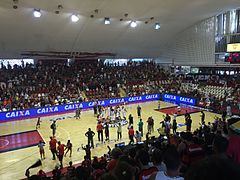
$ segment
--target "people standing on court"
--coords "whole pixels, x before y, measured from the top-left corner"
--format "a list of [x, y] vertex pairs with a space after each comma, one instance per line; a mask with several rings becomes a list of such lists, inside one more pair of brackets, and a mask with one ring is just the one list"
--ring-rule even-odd
[[120, 122], [118, 123], [117, 132], [117, 140], [122, 139], [122, 126]]
[[185, 116], [185, 120], [189, 118], [191, 118], [191, 117], [187, 110], [186, 111]]
[[202, 110], [201, 113], [201, 121], [202, 125], [204, 121], [205, 123], [205, 114]]
[[94, 116], [97, 116], [97, 111], [98, 109], [97, 102], [94, 102], [93, 108], [94, 112]]
[[76, 110], [76, 116], [75, 114], [76, 119], [80, 119], [81, 111], [80, 107], [79, 109], [78, 107]]
[[129, 129], [128, 133], [130, 142], [129, 143], [129, 144], [134, 143], [134, 130], [132, 125]]
[[72, 155], [72, 142], [71, 144], [70, 140], [68, 140], [66, 146], [65, 145], [65, 150], [68, 150], [65, 152], [65, 156], [66, 158], [66, 154], [70, 151], [70, 156], [69, 157], [73, 156]]
[[63, 168], [63, 161], [62, 163], [64, 154], [64, 149], [65, 145], [63, 143], [62, 145], [60, 141], [58, 141], [58, 148], [57, 146], [58, 154], [58, 158], [60, 162], [60, 167]]
[[121, 110], [122, 114], [122, 117], [125, 121], [126, 119], [126, 115], [127, 111], [125, 107], [123, 105]]
[[191, 132], [191, 129], [192, 121], [191, 117], [187, 119], [186, 122], [186, 130], [187, 132]]
[[173, 119], [172, 127], [173, 133], [174, 134], [176, 134], [177, 127], [177, 123], [176, 119]]
[[98, 135], [98, 141], [104, 142], [103, 141], [103, 130], [104, 128], [101, 122], [99, 121], [96, 128]]
[[41, 140], [40, 140], [38, 145], [41, 159], [45, 159], [45, 151], [44, 150], [45, 142], [44, 142]]
[[139, 104], [137, 107], [137, 112], [138, 118], [141, 118], [141, 108]]
[[152, 120], [151, 124], [152, 122], [151, 127], [151, 131], [154, 132], [154, 120], [151, 115], [151, 122]]
[[50, 127], [52, 130], [52, 135], [55, 136], [56, 132], [56, 126], [57, 128], [56, 121], [53, 121], [53, 122]]
[[141, 132], [142, 137], [143, 135], [143, 122], [141, 118], [140, 121], [138, 123], [138, 128], [139, 132]]
[[108, 141], [109, 141], [109, 124], [107, 122], [104, 124], [105, 136], [105, 140]]
[[136, 142], [137, 143], [142, 142], [142, 136], [141, 132], [137, 131], [136, 132], [135, 136]]
[[50, 146], [50, 150], [53, 156], [52, 160], [55, 160], [57, 155], [57, 152], [56, 147], [57, 141], [54, 137], [50, 137], [49, 146]]
[[86, 131], [85, 135], [88, 139], [88, 146], [94, 148], [93, 138], [95, 134], [91, 129], [90, 127], [87, 132]]
[[36, 126], [36, 129], [40, 128], [40, 123], [41, 121], [39, 116], [38, 118]]
[[130, 113], [128, 120], [129, 118], [129, 126], [133, 125], [133, 117]]
[[158, 110], [162, 109], [161, 108], [161, 101], [159, 99], [158, 104]]

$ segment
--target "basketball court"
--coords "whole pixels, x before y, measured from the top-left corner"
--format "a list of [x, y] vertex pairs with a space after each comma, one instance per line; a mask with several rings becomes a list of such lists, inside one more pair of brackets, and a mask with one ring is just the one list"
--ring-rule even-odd
[[[53, 120], [57, 120], [57, 131], [56, 136], [58, 140], [65, 144], [69, 138], [73, 144], [73, 153], [71, 158], [68, 156], [64, 158], [64, 166], [68, 165], [69, 161], [73, 161], [73, 165], [79, 163], [83, 160], [85, 153], [81, 148], [81, 144], [86, 145], [87, 139], [84, 134], [90, 128], [96, 133], [96, 117], [94, 117], [92, 109], [88, 111], [83, 111], [80, 119], [75, 120], [74, 113], [63, 114], [54, 116], [41, 117], [41, 126], [37, 132], [35, 128], [36, 126], [37, 118], [18, 121], [13, 121], [0, 123], [0, 163], [0, 179], [19, 179], [24, 178], [25, 170], [40, 158], [38, 146], [36, 146], [41, 139], [46, 142], [45, 151], [46, 159], [42, 161], [42, 166], [38, 168], [32, 169], [30, 171], [31, 175], [35, 173], [40, 169], [42, 169], [46, 172], [52, 171], [56, 164], [59, 164], [58, 160], [52, 160], [52, 155], [48, 147], [49, 138], [52, 133], [50, 127]], [[142, 108], [142, 117], [144, 124], [144, 136], [147, 131], [147, 119], [149, 116], [153, 116], [155, 127], [154, 136], [158, 136], [158, 133], [156, 129], [160, 127], [160, 123], [163, 119], [163, 115], [167, 113], [171, 114], [168, 109], [170, 109], [174, 112], [173, 106], [176, 105], [170, 103], [162, 102], [161, 103], [162, 110], [168, 110], [166, 111], [155, 111], [158, 105], [158, 101], [153, 101], [139, 104]], [[110, 141], [102, 144], [97, 141], [97, 132], [94, 138], [94, 142], [97, 146], [92, 151], [92, 156], [101, 156], [108, 151], [107, 146], [113, 147], [117, 143], [123, 142], [128, 143], [128, 129], [127, 131], [128, 124], [123, 125], [123, 137], [122, 141], [117, 141], [117, 130], [114, 126], [110, 128]], [[127, 118], [131, 113], [134, 118], [134, 129], [136, 130], [139, 119], [137, 117], [137, 104], [127, 105]], [[192, 129], [198, 128], [200, 121], [200, 113], [197, 111], [190, 115], [193, 118]], [[205, 112], [206, 116], [206, 122], [212, 121], [217, 114], [209, 112]], [[178, 116], [176, 121], [180, 124], [184, 124], [184, 116]], [[185, 130], [185, 126], [179, 126], [178, 130], [181, 131]]]
[[178, 110], [178, 106], [175, 106], [171, 107], [167, 107], [159, 109], [156, 109], [154, 110], [160, 112], [171, 115], [176, 114], [177, 116], [181, 116], [185, 114], [187, 111], [190, 114], [199, 112], [202, 111], [198, 108], [196, 108], [188, 106], [181, 106], [180, 110], [179, 108]]

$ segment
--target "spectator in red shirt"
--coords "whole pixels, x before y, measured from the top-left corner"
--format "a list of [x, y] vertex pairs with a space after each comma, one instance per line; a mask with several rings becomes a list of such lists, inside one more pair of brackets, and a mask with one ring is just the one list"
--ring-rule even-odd
[[228, 120], [228, 125], [229, 129], [228, 127], [229, 137], [229, 142], [227, 150], [227, 155], [231, 158], [236, 162], [240, 164], [240, 136], [238, 135], [237, 134], [232, 128], [232, 124], [236, 123], [236, 122], [240, 121], [240, 119], [238, 118], [232, 118]]
[[114, 148], [111, 152], [112, 160], [110, 160], [109, 164], [108, 162], [107, 168], [106, 166], [107, 171], [112, 171], [116, 166], [118, 162], [119, 157], [122, 155], [122, 151], [118, 148]]
[[58, 148], [58, 157], [61, 165], [61, 169], [63, 166], [63, 162], [62, 164], [64, 153], [64, 149], [65, 145], [63, 143], [62, 145], [60, 141], [58, 141], [58, 145], [57, 150]]
[[56, 159], [55, 155], [57, 155], [56, 144], [57, 144], [57, 140], [55, 138], [51, 137], [50, 138], [50, 142], [49, 142], [51, 153], [52, 151], [53, 158], [51, 159], [55, 160]]

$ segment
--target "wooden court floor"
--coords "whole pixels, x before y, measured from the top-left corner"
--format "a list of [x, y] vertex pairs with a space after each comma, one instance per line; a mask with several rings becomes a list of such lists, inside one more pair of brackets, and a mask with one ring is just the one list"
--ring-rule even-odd
[[[65, 144], [69, 138], [73, 144], [73, 153], [71, 159], [68, 154], [64, 159], [64, 166], [68, 165], [69, 161], [71, 161], [75, 164], [81, 162], [85, 153], [83, 150], [77, 151], [80, 146], [87, 143], [87, 139], [84, 134], [90, 127], [94, 132], [96, 129], [96, 117], [93, 116], [93, 110], [82, 112], [81, 120], [73, 118], [67, 118], [57, 121], [57, 131], [56, 138]], [[37, 146], [30, 147], [21, 149], [2, 153], [0, 153], [0, 179], [4, 180], [17, 179], [25, 178], [24, 174], [26, 169], [40, 158], [39, 151]], [[72, 112], [71, 114], [64, 114], [56, 116], [50, 116], [41, 118], [42, 120], [39, 132], [46, 143], [45, 150], [46, 159], [42, 161], [42, 166], [38, 168], [32, 169], [30, 171], [31, 175], [35, 173], [40, 169], [42, 169], [46, 172], [53, 170], [56, 164], [59, 164], [58, 160], [52, 160], [52, 156], [48, 144], [51, 133], [50, 125], [51, 123], [50, 119], [61, 117], [74, 116]], [[32, 119], [0, 123], [0, 136], [10, 134], [26, 131], [34, 130], [37, 119]], [[140, 103], [139, 104], [142, 108], [142, 117], [144, 124], [144, 137], [147, 130], [147, 125], [146, 121], [149, 116], [153, 117], [155, 125], [154, 126], [155, 131], [153, 135], [158, 136], [156, 129], [160, 127], [160, 121], [162, 121], [164, 113], [154, 111], [158, 105], [158, 101], [152, 101], [154, 102]], [[107, 145], [113, 148], [115, 144], [119, 142], [124, 142], [129, 143], [126, 124], [123, 128], [123, 137], [122, 141], [116, 141], [117, 132], [117, 128], [110, 128], [110, 141], [100, 145], [92, 150], [92, 156], [100, 156], [107, 152]], [[127, 105], [127, 115], [132, 114], [134, 118], [134, 129], [137, 129], [137, 124], [139, 120], [137, 117], [137, 104]], [[200, 121], [200, 112], [191, 114], [193, 120], [192, 129], [196, 129], [199, 125]], [[205, 112], [206, 116], [206, 122], [212, 122], [217, 114], [209, 112]], [[161, 108], [174, 106], [172, 103], [161, 102]], [[177, 117], [177, 122], [184, 124], [184, 116]], [[94, 144], [98, 143], [96, 134], [94, 138]], [[186, 127], [182, 127], [177, 130], [182, 131], [186, 129]]]

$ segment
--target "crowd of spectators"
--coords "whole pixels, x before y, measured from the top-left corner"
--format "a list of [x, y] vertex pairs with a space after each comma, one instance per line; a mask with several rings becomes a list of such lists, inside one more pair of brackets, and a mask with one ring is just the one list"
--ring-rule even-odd
[[92, 159], [85, 156], [85, 158], [80, 165], [72, 166], [72, 162], [65, 168], [65, 172], [57, 167], [52, 172], [51, 176], [49, 178], [41, 169], [38, 175], [29, 176], [29, 179], [33, 178], [38, 179], [63, 179], [98, 180], [155, 180], [169, 180], [173, 179], [178, 180], [209, 180], [216, 179], [221, 180], [236, 179], [240, 179], [240, 138], [233, 129], [229, 128], [234, 123], [240, 120], [232, 118], [227, 121], [222, 119], [217, 118], [214, 122], [207, 124], [209, 125], [202, 124], [198, 129], [193, 132], [182, 132], [169, 135], [167, 139], [165, 134], [161, 133], [158, 137], [149, 137], [149, 134], [146, 135], [146, 141], [142, 144], [137, 144], [118, 147], [117, 143], [115, 148], [111, 150], [106, 154], [99, 158], [95, 157]]
[[35, 65], [31, 64], [24, 66], [5, 67], [3, 64], [0, 72], [0, 81], [1, 85], [0, 92], [0, 109], [4, 110], [25, 109], [35, 107], [39, 107], [63, 104], [75, 102], [81, 102], [87, 99], [82, 96], [82, 92], [85, 92], [88, 101], [115, 97], [119, 97], [119, 86], [128, 86], [136, 84], [142, 84], [147, 79], [150, 81], [166, 77], [164, 71], [159, 67], [152, 63], [130, 63], [126, 66], [110, 65], [104, 65], [103, 63], [97, 62], [93, 63], [89, 62], [74, 64], [58, 63], [52, 64], [39, 62]]
[[[223, 111], [229, 103], [236, 114], [240, 114], [240, 80], [239, 76], [234, 77], [230, 76], [224, 76], [220, 77], [216, 75], [210, 75], [208, 79], [202, 80], [197, 77], [190, 79], [186, 77], [188, 76], [171, 73], [160, 66], [152, 62], [143, 62], [139, 63], [131, 62], [123, 66], [116, 64], [112, 65], [101, 62], [87, 62], [68, 64], [66, 62], [42, 63], [40, 61], [36, 65], [30, 64], [23, 66], [6, 67], [2, 65], [0, 73], [0, 110], [5, 111], [10, 110], [31, 108], [86, 101], [94, 101], [97, 99], [106, 99], [120, 96], [120, 87], [126, 92], [126, 96], [131, 96], [142, 95], [152, 93], [171, 93], [196, 98], [200, 106], [206, 107], [215, 110]], [[212, 85], [218, 88], [225, 86], [234, 88], [232, 92], [225, 92], [223, 97], [218, 97], [213, 94], [204, 92], [204, 88], [208, 85]], [[182, 84], [187, 83], [198, 84], [198, 88], [186, 89]]]

